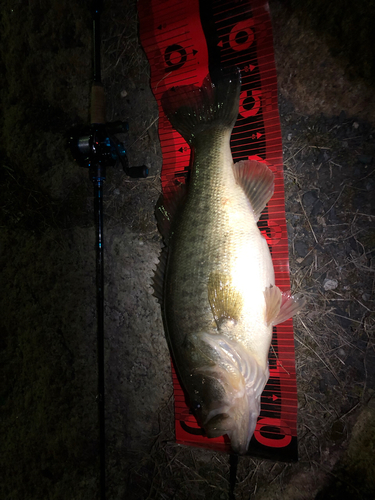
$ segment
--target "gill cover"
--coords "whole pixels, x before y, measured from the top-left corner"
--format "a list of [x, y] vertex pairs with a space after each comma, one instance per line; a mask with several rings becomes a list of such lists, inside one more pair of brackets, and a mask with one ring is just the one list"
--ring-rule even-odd
[[221, 335], [203, 333], [199, 335], [202, 341], [210, 348], [212, 361], [216, 364], [204, 366], [195, 372], [203, 378], [207, 378], [207, 383], [220, 385], [220, 390], [214, 391], [221, 396], [214, 404], [209, 404], [201, 413], [201, 423], [208, 437], [215, 437], [227, 434], [230, 439], [233, 451], [239, 454], [246, 454], [250, 440], [254, 432], [260, 411], [260, 397], [269, 376], [268, 368], [264, 369], [260, 367], [254, 357], [235, 341]]

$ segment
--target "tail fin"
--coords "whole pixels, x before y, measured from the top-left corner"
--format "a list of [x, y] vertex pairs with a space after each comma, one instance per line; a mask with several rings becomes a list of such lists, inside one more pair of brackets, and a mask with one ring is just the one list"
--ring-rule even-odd
[[240, 71], [236, 68], [236, 72], [228, 76], [220, 75], [217, 81], [217, 83], [213, 84], [209, 75], [205, 79], [201, 87], [190, 85], [173, 87], [164, 93], [161, 100], [162, 106], [167, 117], [173, 126], [189, 144], [194, 144], [195, 137], [205, 130], [212, 128], [221, 128], [232, 129], [237, 118], [238, 114], [241, 83]]

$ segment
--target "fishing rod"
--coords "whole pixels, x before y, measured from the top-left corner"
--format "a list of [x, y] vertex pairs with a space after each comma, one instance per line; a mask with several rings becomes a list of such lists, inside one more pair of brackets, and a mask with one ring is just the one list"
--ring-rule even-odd
[[148, 174], [147, 166], [129, 167], [126, 151], [123, 145], [116, 136], [116, 134], [128, 132], [128, 123], [120, 121], [110, 123], [106, 123], [106, 115], [105, 92], [101, 80], [101, 59], [100, 48], [101, 44], [100, 19], [103, 9], [103, 0], [92, 0], [91, 9], [93, 24], [93, 81], [91, 89], [91, 103], [90, 118], [91, 124], [84, 129], [81, 134], [73, 134], [70, 138], [70, 147], [74, 158], [82, 166], [89, 169], [89, 175], [94, 185], [94, 212], [96, 231], [96, 259], [97, 337], [98, 391], [97, 395], [99, 430], [100, 493], [100, 499], [105, 500], [106, 491], [105, 472], [105, 376], [104, 353], [104, 284], [103, 239], [103, 183], [106, 177], [106, 168], [121, 163], [125, 174], [133, 178], [145, 178]]

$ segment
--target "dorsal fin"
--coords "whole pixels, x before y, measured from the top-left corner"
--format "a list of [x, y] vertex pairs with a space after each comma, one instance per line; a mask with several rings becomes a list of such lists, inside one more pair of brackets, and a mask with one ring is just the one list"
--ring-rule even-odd
[[254, 212], [254, 216], [257, 222], [261, 214], [267, 203], [272, 196], [274, 191], [274, 174], [266, 164], [253, 160], [245, 160], [235, 163], [233, 169], [235, 178], [237, 182], [242, 188], [247, 196]]

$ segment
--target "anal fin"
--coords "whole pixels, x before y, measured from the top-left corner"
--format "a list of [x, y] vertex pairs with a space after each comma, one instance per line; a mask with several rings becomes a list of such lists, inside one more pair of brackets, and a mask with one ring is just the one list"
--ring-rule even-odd
[[165, 187], [169, 194], [168, 196], [160, 195], [155, 208], [155, 215], [159, 231], [163, 237], [165, 243], [167, 244], [170, 236], [172, 222], [177, 216], [178, 211], [182, 208], [186, 200], [187, 190], [186, 185], [181, 183], [176, 183], [176, 181], [172, 181]]

